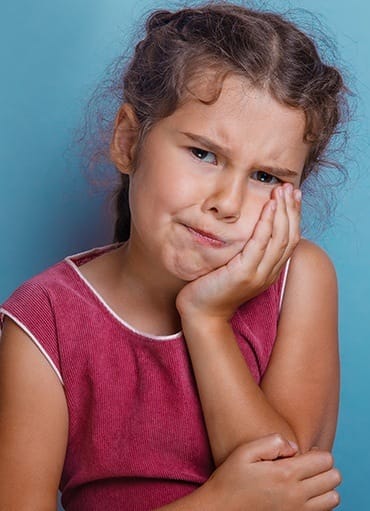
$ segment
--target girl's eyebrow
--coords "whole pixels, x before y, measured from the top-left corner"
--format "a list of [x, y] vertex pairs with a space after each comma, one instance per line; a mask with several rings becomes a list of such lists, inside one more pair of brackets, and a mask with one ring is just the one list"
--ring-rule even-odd
[[[195, 142], [197, 142], [211, 151], [220, 154], [229, 158], [231, 157], [231, 152], [227, 147], [223, 147], [211, 140], [206, 137], [188, 132], [179, 132], [182, 134], [193, 140]], [[284, 177], [297, 177], [298, 173], [290, 169], [271, 166], [259, 165], [258, 170], [273, 174], [277, 176]]]
[[285, 177], [291, 177], [293, 178], [298, 176], [298, 173], [290, 169], [286, 168], [274, 167], [262, 165], [259, 165], [257, 169], [267, 173], [270, 173], [276, 176]]
[[230, 158], [231, 154], [231, 151], [227, 148], [222, 146], [211, 140], [206, 137], [188, 132], [179, 132], [181, 133], [196, 142], [197, 142], [211, 150], [217, 153]]

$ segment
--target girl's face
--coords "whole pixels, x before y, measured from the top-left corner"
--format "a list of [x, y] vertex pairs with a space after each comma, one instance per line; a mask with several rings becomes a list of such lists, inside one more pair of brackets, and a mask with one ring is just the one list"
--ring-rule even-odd
[[214, 104], [207, 105], [191, 98], [171, 115], [158, 122], [148, 134], [142, 147], [138, 166], [130, 177], [130, 208], [132, 216], [130, 246], [146, 256], [149, 266], [183, 281], [190, 281], [226, 263], [241, 250], [251, 236], [264, 204], [270, 199], [273, 188], [286, 181], [298, 188], [309, 145], [303, 141], [305, 120], [303, 112], [280, 104], [265, 91], [250, 88], [241, 78], [231, 76], [225, 79], [220, 96]]

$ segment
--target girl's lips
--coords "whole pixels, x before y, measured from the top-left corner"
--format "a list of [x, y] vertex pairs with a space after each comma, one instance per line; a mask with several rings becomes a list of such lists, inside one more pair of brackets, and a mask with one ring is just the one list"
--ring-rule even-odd
[[199, 230], [186, 225], [187, 226], [185, 226], [188, 230], [198, 242], [204, 245], [206, 245], [221, 248], [219, 247], [223, 247], [227, 244], [224, 241], [216, 237], [214, 234]]

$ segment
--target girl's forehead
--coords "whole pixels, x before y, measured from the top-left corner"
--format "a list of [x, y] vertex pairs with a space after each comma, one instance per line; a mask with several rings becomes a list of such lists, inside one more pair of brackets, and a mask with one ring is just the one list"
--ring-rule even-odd
[[[236, 164], [245, 165], [263, 163], [293, 169], [298, 173], [302, 170], [310, 147], [304, 140], [305, 126], [306, 122], [304, 112], [282, 104], [273, 98], [267, 90], [252, 88], [243, 80], [231, 77], [224, 82], [220, 95], [214, 103], [206, 104], [196, 98], [190, 98], [185, 102], [168, 117], [162, 120], [165, 131], [165, 136], [176, 137], [182, 143], [187, 143], [210, 150], [221, 156], [225, 156]], [[216, 150], [221, 147], [221, 151]]]
[[[200, 87], [196, 92], [200, 92], [199, 96], [190, 96], [180, 105], [170, 117], [174, 123], [189, 125], [195, 124], [201, 128], [218, 130], [221, 138], [235, 137], [235, 132], [244, 133], [261, 128], [268, 135], [277, 130], [296, 135], [297, 140], [303, 140], [306, 122], [304, 111], [278, 102], [266, 89], [252, 87], [246, 79], [231, 75], [226, 77], [222, 84], [219, 95], [215, 101], [206, 103], [203, 99], [205, 94], [205, 85], [207, 81], [202, 80]], [[214, 94], [215, 89], [212, 85], [210, 91]]]

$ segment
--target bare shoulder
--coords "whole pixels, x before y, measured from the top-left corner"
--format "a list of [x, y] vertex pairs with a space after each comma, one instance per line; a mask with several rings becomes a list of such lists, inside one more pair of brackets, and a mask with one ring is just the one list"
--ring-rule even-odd
[[287, 278], [286, 287], [283, 298], [280, 319], [280, 329], [284, 329], [295, 324], [297, 329], [306, 328], [317, 328], [321, 320], [321, 328], [330, 323], [334, 326], [337, 322], [338, 306], [338, 289], [336, 272], [333, 263], [325, 250], [309, 240], [301, 239], [292, 256]]
[[306, 239], [301, 239], [296, 248], [292, 256], [288, 275], [287, 288], [291, 287], [304, 288], [312, 290], [318, 287], [322, 292], [326, 289], [336, 292], [337, 284], [337, 280], [335, 268], [331, 259], [324, 249], [320, 247], [316, 244]]
[[302, 238], [299, 242], [292, 256], [292, 262], [298, 265], [304, 265], [308, 267], [312, 266], [323, 271], [327, 271], [332, 273], [335, 272], [334, 266], [331, 259], [325, 250], [313, 242], [304, 238]]

